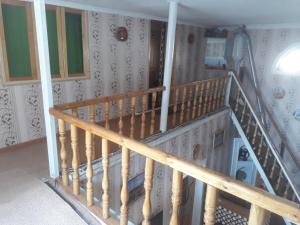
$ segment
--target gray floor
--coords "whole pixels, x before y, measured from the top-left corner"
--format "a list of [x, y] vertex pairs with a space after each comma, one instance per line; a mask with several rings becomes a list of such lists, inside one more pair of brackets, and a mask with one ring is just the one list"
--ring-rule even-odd
[[77, 225], [86, 224], [70, 206], [66, 203], [41, 180], [48, 177], [48, 167], [46, 147], [45, 142], [44, 142], [22, 149], [16, 150], [8, 152], [0, 153], [0, 225]]

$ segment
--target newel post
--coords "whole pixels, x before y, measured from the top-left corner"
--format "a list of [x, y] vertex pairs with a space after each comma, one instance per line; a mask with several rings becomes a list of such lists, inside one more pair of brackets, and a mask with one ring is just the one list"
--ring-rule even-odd
[[165, 88], [163, 92], [162, 101], [161, 113], [160, 122], [160, 129], [163, 133], [167, 130], [168, 112], [170, 94], [171, 84], [172, 69], [173, 65], [174, 53], [175, 37], [176, 29], [177, 15], [178, 1], [176, 0], [170, 0], [169, 7], [168, 27], [167, 34], [167, 40], [165, 58], [164, 71], [164, 75], [163, 84]]
[[54, 117], [49, 114], [49, 108], [53, 108], [52, 80], [51, 82], [50, 64], [49, 55], [48, 40], [46, 19], [45, 0], [34, 0], [34, 10], [36, 31], [38, 51], [38, 55], [41, 81], [43, 102], [44, 114], [46, 131], [47, 143], [48, 155], [50, 176], [53, 178], [57, 178], [59, 176], [58, 157], [56, 137], [55, 121]]

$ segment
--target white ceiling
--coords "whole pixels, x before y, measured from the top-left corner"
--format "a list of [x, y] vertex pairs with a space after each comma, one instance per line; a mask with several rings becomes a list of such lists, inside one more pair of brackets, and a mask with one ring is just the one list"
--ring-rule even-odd
[[[179, 0], [178, 16], [178, 20], [183, 23], [200, 25], [204, 26], [227, 25], [239, 25], [244, 24], [248, 25], [265, 24], [300, 24], [300, 0]], [[129, 15], [162, 20], [167, 18], [168, 14], [168, 0], [61, 0], [67, 3], [73, 4], [84, 5], [90, 9], [106, 12], [112, 12], [125, 15]], [[58, 2], [59, 0], [49, 0], [49, 2]]]

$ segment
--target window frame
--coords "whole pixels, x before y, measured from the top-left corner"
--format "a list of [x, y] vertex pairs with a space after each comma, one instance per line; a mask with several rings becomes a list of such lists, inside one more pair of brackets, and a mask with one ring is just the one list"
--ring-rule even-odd
[[[33, 8], [33, 3], [31, 2], [15, 0], [0, 0], [0, 36], [1, 40], [0, 47], [0, 59], [3, 63], [1, 70], [3, 79], [0, 82], [3, 85], [10, 85], [32, 83], [36, 83], [40, 82], [40, 74], [38, 56], [37, 41]], [[51, 74], [51, 78], [53, 82], [83, 79], [88, 79], [90, 76], [89, 53], [89, 44], [88, 40], [89, 36], [88, 29], [88, 13], [87, 11], [53, 5], [46, 5], [46, 11], [48, 10], [55, 11], [56, 15], [56, 24], [58, 43], [59, 74]], [[26, 7], [29, 46], [30, 54], [30, 65], [31, 63], [32, 76], [28, 77], [11, 78], [9, 72], [5, 37], [2, 10], [2, 4], [22, 6]], [[82, 41], [83, 73], [73, 74], [68, 73], [67, 51], [66, 34], [65, 13], [68, 12], [75, 13], [81, 15], [82, 37]]]
[[[20, 83], [18, 82], [34, 81], [39, 79], [39, 73], [38, 56], [37, 42], [36, 31], [34, 24], [35, 19], [34, 18], [33, 7], [33, 3], [29, 2], [14, 0], [1, 0], [0, 5], [0, 27], [1, 49], [1, 55], [2, 67], [3, 81], [5, 82]], [[8, 65], [8, 61], [5, 36], [4, 29], [3, 13], [2, 8], [3, 4], [15, 6], [20, 6], [25, 7], [26, 13], [27, 31], [29, 48], [30, 60], [30, 64], [31, 68], [32, 76], [28, 77], [10, 77], [9, 69]]]

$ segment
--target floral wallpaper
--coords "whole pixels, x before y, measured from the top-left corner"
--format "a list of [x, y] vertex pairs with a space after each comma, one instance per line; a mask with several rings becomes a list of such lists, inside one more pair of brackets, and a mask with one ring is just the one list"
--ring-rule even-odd
[[[53, 81], [53, 92], [54, 104], [59, 104], [67, 102], [78, 101], [88, 98], [115, 94], [125, 92], [129, 90], [138, 90], [147, 88], [149, 40], [150, 23], [149, 20], [94, 12], [89, 12], [89, 38], [90, 60], [90, 79], [84, 80], [62, 81]], [[0, 85], [0, 148], [27, 141], [45, 136], [45, 128], [43, 115], [42, 96], [41, 86], [39, 81], [31, 84], [11, 86]], [[114, 32], [118, 26], [125, 26], [128, 30], [128, 40], [125, 42], [118, 42], [114, 36]], [[102, 115], [102, 110], [100, 106], [97, 110], [97, 119], [101, 119]], [[78, 115], [83, 118], [87, 116], [85, 111], [81, 110]], [[2, 74], [0, 74], [0, 78], [2, 81]]]
[[[300, 29], [259, 29], [255, 30], [248, 30], [253, 43], [254, 56], [259, 83], [263, 98], [269, 110], [272, 114], [275, 120], [279, 126], [282, 134], [287, 138], [296, 156], [296, 160], [300, 163], [300, 121], [294, 118], [293, 114], [300, 106], [300, 88], [299, 90], [300, 82], [300, 73], [293, 76], [277, 73], [274, 68], [280, 54], [285, 50], [296, 43], [300, 43]], [[300, 180], [300, 173], [287, 161], [287, 167], [295, 173], [299, 182]], [[250, 82], [245, 75], [244, 85], [248, 92], [252, 94]], [[247, 57], [244, 61], [247, 68], [250, 69]], [[275, 135], [271, 127], [271, 136]]]

